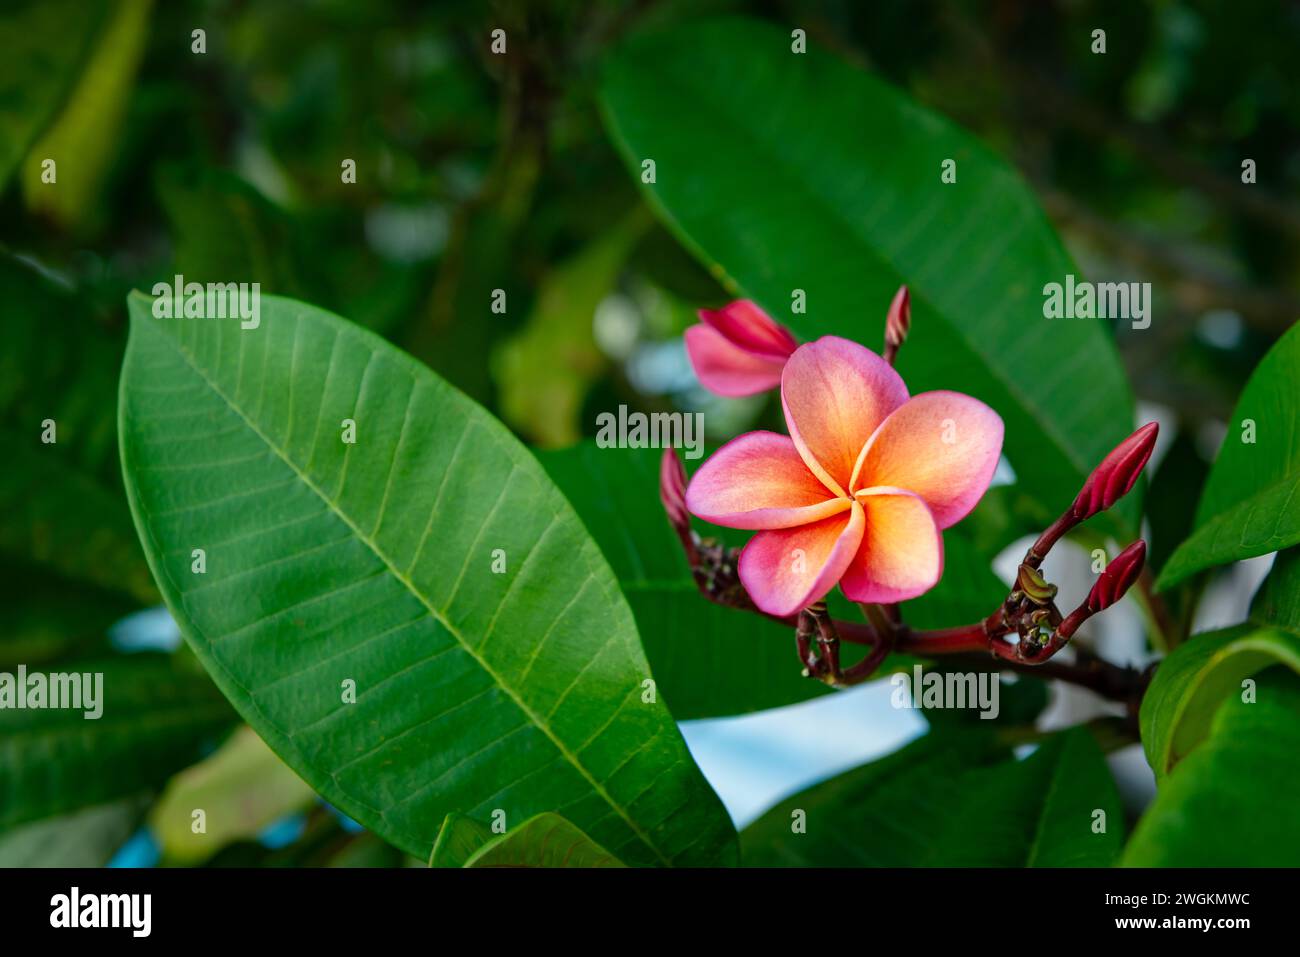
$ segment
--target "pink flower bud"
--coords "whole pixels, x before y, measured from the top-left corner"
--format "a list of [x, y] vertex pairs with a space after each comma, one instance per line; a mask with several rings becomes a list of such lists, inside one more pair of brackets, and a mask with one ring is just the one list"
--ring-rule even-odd
[[1086, 603], [1088, 610], [1093, 613], [1099, 612], [1109, 607], [1119, 600], [1139, 577], [1144, 565], [1146, 553], [1146, 543], [1142, 540], [1137, 540], [1109, 562], [1089, 593]]
[[895, 350], [903, 344], [907, 337], [910, 327], [910, 295], [907, 285], [902, 285], [898, 290], [891, 304], [887, 317], [885, 339], [886, 347]]
[[786, 361], [799, 345], [788, 329], [771, 319], [753, 301], [741, 300], [731, 303], [719, 310], [699, 310], [700, 324], [686, 329], [685, 338], [688, 357], [701, 384], [715, 394], [732, 397], [752, 395], [778, 387]]
[[1092, 472], [1072, 505], [1072, 514], [1077, 521], [1082, 521], [1110, 507], [1131, 490], [1150, 457], [1157, 437], [1158, 423], [1152, 421], [1141, 427], [1112, 450]]
[[661, 458], [660, 479], [660, 497], [671, 524], [680, 536], [684, 533], [689, 537], [690, 521], [685, 501], [686, 478], [684, 468], [674, 448], [669, 447], [665, 448]]

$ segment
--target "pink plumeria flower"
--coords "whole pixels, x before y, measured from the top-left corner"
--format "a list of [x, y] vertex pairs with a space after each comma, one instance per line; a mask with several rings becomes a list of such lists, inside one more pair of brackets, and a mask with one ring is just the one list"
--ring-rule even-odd
[[727, 527], [760, 530], [742, 551], [739, 578], [759, 609], [784, 618], [821, 599], [838, 583], [851, 601], [889, 604], [921, 595], [939, 581], [944, 563], [941, 532], [967, 515], [986, 491], [1000, 456], [1004, 430], [1000, 417], [984, 403], [958, 392], [936, 391], [910, 397], [901, 377], [882, 358], [859, 344], [830, 335], [798, 348], [783, 368], [781, 394], [789, 436], [762, 431], [743, 434], [719, 449], [697, 472], [686, 491], [687, 508], [702, 519]]
[[699, 310], [701, 324], [688, 328], [685, 333], [687, 354], [701, 384], [710, 391], [726, 397], [748, 396], [772, 389], [780, 384], [783, 366], [799, 344], [790, 331], [770, 318], [752, 301], [742, 300], [731, 303], [719, 310]]

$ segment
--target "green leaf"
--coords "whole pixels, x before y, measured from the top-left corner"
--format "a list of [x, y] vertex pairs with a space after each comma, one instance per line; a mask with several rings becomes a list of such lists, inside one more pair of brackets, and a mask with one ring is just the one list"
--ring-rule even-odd
[[1203, 740], [1161, 783], [1156, 797], [1139, 822], [1121, 860], [1126, 867], [1293, 867], [1300, 856], [1300, 818], [1292, 810], [1300, 804], [1300, 776], [1295, 773], [1295, 756], [1300, 750], [1300, 678], [1284, 667], [1272, 667], [1257, 676], [1257, 700], [1247, 702], [1238, 694], [1230, 695], [1216, 708]]
[[[303, 809], [314, 800], [314, 792], [265, 745], [252, 729], [243, 725], [216, 752], [172, 778], [148, 817], [165, 862], [189, 866], [208, 858], [226, 844], [243, 838], [253, 839], [267, 827], [284, 816]], [[200, 834], [193, 831], [193, 810], [203, 809], [205, 828]]]
[[[234, 720], [228, 705], [204, 674], [179, 668], [172, 659], [154, 654], [67, 662], [58, 666], [58, 673], [83, 675], [79, 682], [93, 698], [96, 674], [103, 674], [98, 685], [100, 718], [88, 718], [95, 708], [17, 708], [11, 703], [0, 709], [0, 792], [6, 799], [0, 806], [0, 831], [30, 821], [51, 817], [160, 786], [170, 775], [198, 759], [202, 748], [224, 733]], [[6, 673], [17, 683], [17, 671]], [[36, 669], [28, 669], [28, 682]]]
[[0, 35], [0, 192], [34, 141], [54, 117], [70, 91], [104, 18], [105, 6], [101, 0], [13, 0], [5, 6], [5, 30]]
[[1300, 425], [1300, 404], [1297, 400], [1296, 383], [1300, 377], [1300, 325], [1296, 325], [1274, 344], [1249, 379], [1235, 410], [1219, 455], [1211, 468], [1196, 514], [1195, 531], [1176, 549], [1158, 578], [1157, 588], [1165, 589], [1204, 569], [1300, 544], [1300, 444], [1293, 441]]
[[[1025, 760], [1011, 759], [996, 737], [979, 729], [956, 729], [929, 734], [889, 756], [841, 775], [781, 802], [742, 832], [742, 856], [746, 866], [984, 866], [1109, 866], [1122, 847], [1123, 816], [1119, 796], [1100, 749], [1087, 729], [1078, 728], [1051, 737]], [[1095, 833], [1096, 810], [1104, 811], [1105, 832]], [[793, 830], [801, 810], [804, 833]]]
[[581, 435], [581, 406], [592, 383], [605, 369], [608, 360], [594, 342], [593, 319], [597, 307], [614, 286], [633, 246], [648, 226], [648, 218], [640, 207], [573, 257], [555, 267], [542, 284], [529, 319], [521, 331], [500, 346], [495, 363], [503, 419], [542, 447], [558, 447], [576, 442]]
[[544, 813], [530, 819], [485, 844], [463, 864], [469, 868], [504, 867], [618, 868], [624, 865], [570, 822], [555, 813]]
[[[135, 533], [121, 486], [113, 405], [122, 346], [90, 317], [75, 296], [29, 264], [0, 253], [0, 300], [6, 304], [6, 347], [0, 354], [0, 440], [7, 452], [6, 466], [0, 473], [0, 551], [15, 569], [30, 568], [32, 578], [56, 574], [70, 585], [63, 601], [77, 598], [76, 583], [87, 583], [102, 591], [119, 592], [139, 603], [155, 603], [158, 598]], [[53, 442], [45, 442], [47, 422], [53, 422]], [[52, 316], [57, 319], [59, 332], [51, 334]]]
[[[263, 296], [259, 327], [245, 331], [235, 321], [152, 318], [150, 299], [134, 294], [120, 405], [122, 457], [132, 509], [155, 577], [188, 642], [241, 714], [284, 760], [332, 804], [420, 860], [428, 860], [441, 820], [454, 809], [481, 817], [500, 807], [515, 819], [554, 809], [633, 863], [714, 863], [732, 856], [734, 832], [661, 700], [643, 702], [643, 682], [650, 676], [630, 611], [594, 541], [538, 464], [495, 418], [425, 368], [373, 334], [311, 305]], [[206, 574], [191, 573], [192, 548], [206, 548]], [[342, 441], [344, 419], [356, 422], [355, 445]], [[355, 681], [355, 704], [343, 699]]]
[[429, 860], [429, 866], [439, 868], [461, 868], [478, 851], [495, 837], [489, 827], [462, 814], [453, 812], [447, 815], [440, 830]]
[[[640, 183], [643, 159], [655, 161], [655, 183], [642, 185], [653, 207], [684, 242], [736, 293], [750, 296], [807, 340], [832, 332], [872, 345], [882, 340], [886, 309], [901, 282], [911, 287], [912, 334], [899, 356], [899, 368], [914, 393], [937, 388], [963, 390], [989, 403], [1006, 421], [1006, 452], [1024, 487], [1056, 513], [1105, 454], [1132, 430], [1134, 405], [1112, 341], [1097, 320], [1044, 318], [1044, 285], [1078, 272], [1026, 185], [1012, 168], [947, 120], [916, 105], [890, 86], [810, 44], [806, 55], [791, 55], [789, 33], [769, 24], [727, 18], [631, 40], [608, 61], [601, 93], [609, 131]], [[792, 290], [806, 292], [807, 314], [791, 314]], [[956, 183], [940, 182], [942, 161], [957, 161]], [[1133, 527], [1136, 502], [1122, 507]]]
[[1281, 662], [1300, 672], [1300, 634], [1248, 623], [1223, 630], [1194, 636], [1163, 658], [1144, 696], [1140, 712], [1141, 736], [1146, 756], [1159, 781], [1205, 739], [1221, 701], [1240, 694], [1243, 680]]
[[[654, 677], [675, 716], [683, 720], [736, 714], [782, 706], [830, 692], [826, 685], [803, 677], [790, 628], [755, 614], [714, 605], [699, 595], [678, 541], [663, 512], [658, 493], [660, 450], [605, 448], [587, 440], [571, 448], [540, 453], [539, 460], [571, 502], [602, 549], [634, 611]], [[1006, 588], [991, 571], [990, 563], [967, 541], [960, 526], [945, 533], [945, 575], [937, 588], [902, 607], [907, 621], [920, 628], [938, 627], [977, 620], [987, 615], [1005, 597]], [[860, 610], [843, 600], [831, 606], [836, 616], [860, 620]], [[708, 535], [730, 531], [703, 527]]]
[[31, 867], [103, 867], [134, 832], [143, 816], [146, 802], [143, 798], [133, 797], [84, 809], [70, 814], [38, 821], [14, 828], [0, 836], [0, 868]]
[[[285, 214], [248, 183], [228, 171], [206, 167], [196, 170], [182, 166], [168, 166], [159, 176], [157, 189], [174, 237], [176, 270], [189, 282], [258, 281], [264, 293], [299, 294], [303, 291], [298, 275], [296, 236]], [[213, 223], [223, 223], [225, 228], [213, 229]]]
[[[106, 22], [85, 62], [83, 72], [57, 118], [32, 147], [23, 166], [22, 184], [25, 203], [30, 212], [47, 216], [58, 223], [81, 227], [103, 213], [104, 204], [97, 202], [98, 193], [115, 152], [135, 75], [147, 44], [151, 0], [113, 0]], [[58, 178], [52, 183], [43, 181], [43, 160], [54, 159]]]
[[1291, 548], [1278, 553], [1269, 572], [1252, 601], [1250, 612], [1251, 619], [1264, 625], [1274, 625], [1292, 632], [1300, 633], [1300, 548]]
[[73, 655], [83, 655], [107, 651], [107, 631], [112, 624], [136, 608], [135, 603], [120, 595], [66, 579], [43, 569], [37, 569], [0, 554], [0, 604], [5, 610], [5, 626], [0, 635], [0, 669], [11, 670], [20, 663], [32, 667]]

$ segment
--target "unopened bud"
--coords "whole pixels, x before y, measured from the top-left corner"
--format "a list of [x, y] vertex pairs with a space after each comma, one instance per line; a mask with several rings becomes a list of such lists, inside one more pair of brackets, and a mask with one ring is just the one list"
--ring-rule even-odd
[[1139, 577], [1144, 565], [1146, 553], [1146, 543], [1140, 539], [1130, 545], [1111, 561], [1094, 584], [1087, 598], [1086, 607], [1093, 613], [1099, 612], [1111, 606], [1121, 598]]
[[670, 447], [664, 450], [661, 461], [659, 489], [661, 500], [670, 522], [679, 536], [685, 535], [689, 539], [690, 529], [690, 522], [685, 500], [686, 478], [684, 468], [674, 448]]
[[910, 294], [907, 286], [903, 285], [899, 288], [892, 301], [887, 317], [885, 336], [885, 343], [888, 348], [895, 350], [906, 340], [910, 327]]
[[1113, 449], [1091, 473], [1072, 505], [1072, 514], [1077, 521], [1082, 521], [1110, 507], [1131, 490], [1150, 457], [1157, 437], [1158, 423], [1152, 421], [1141, 427]]

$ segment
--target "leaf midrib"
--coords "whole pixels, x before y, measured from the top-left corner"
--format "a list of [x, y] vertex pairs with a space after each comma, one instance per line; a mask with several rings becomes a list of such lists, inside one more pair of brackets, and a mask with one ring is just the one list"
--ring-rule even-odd
[[634, 834], [667, 866], [672, 863], [628, 813], [607, 791], [541, 717], [475, 651], [465, 638], [397, 567], [384, 551], [291, 459], [199, 365], [176, 337], [167, 333], [164, 337], [193, 371], [245, 424], [333, 513], [337, 515], [384, 565], [397, 581], [401, 583], [455, 639], [466, 652], [514, 702], [536, 727], [540, 729], [605, 802], [620, 816]]

